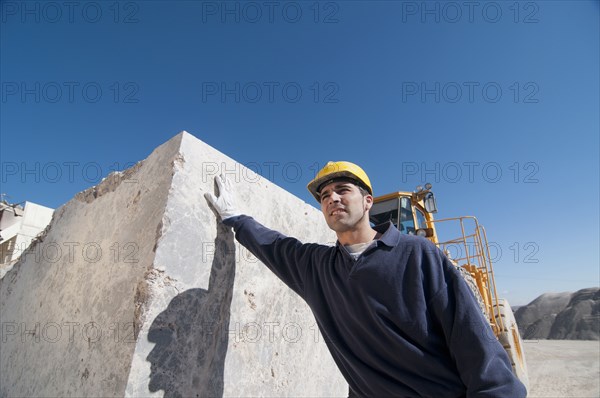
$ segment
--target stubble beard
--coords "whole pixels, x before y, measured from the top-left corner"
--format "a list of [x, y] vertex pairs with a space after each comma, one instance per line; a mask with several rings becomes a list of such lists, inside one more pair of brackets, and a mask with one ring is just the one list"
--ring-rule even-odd
[[[326, 221], [330, 229], [337, 233], [343, 233], [357, 228], [363, 221], [364, 217], [366, 217], [367, 211], [363, 207], [362, 213], [360, 217], [354, 221], [352, 221], [352, 215], [346, 212], [342, 213], [343, 217], [333, 219], [333, 217], [326, 217]], [[347, 215], [350, 219], [346, 218]]]

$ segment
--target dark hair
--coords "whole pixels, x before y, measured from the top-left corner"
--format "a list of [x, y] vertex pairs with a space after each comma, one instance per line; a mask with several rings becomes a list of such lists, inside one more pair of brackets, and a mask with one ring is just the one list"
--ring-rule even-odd
[[356, 184], [363, 197], [364, 197], [368, 195], [370, 195], [370, 193], [364, 188], [360, 185], [358, 184]]

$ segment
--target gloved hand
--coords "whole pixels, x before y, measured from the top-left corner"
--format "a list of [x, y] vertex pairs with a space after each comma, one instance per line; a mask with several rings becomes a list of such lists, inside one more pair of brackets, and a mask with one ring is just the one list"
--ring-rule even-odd
[[205, 197], [213, 206], [219, 214], [222, 221], [241, 214], [235, 209], [233, 198], [231, 183], [227, 180], [225, 176], [221, 174], [221, 175], [214, 177], [217, 184], [219, 193], [219, 197], [217, 197], [211, 193], [205, 193]]

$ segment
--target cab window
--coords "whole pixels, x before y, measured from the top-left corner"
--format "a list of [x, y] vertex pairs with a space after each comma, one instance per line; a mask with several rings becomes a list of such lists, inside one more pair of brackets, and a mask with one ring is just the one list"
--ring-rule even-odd
[[427, 228], [427, 226], [426, 219], [424, 214], [420, 209], [416, 208], [415, 207], [416, 212], [418, 227], [416, 228], [421, 229]]
[[400, 219], [400, 225], [399, 229], [401, 233], [406, 234], [415, 234], [415, 227], [413, 218], [412, 209], [411, 203], [409, 198], [405, 197], [401, 198]]
[[370, 221], [373, 226], [391, 221], [396, 228], [403, 234], [415, 234], [416, 230], [413, 215], [412, 205], [410, 198], [404, 197], [400, 198], [395, 198], [374, 204], [370, 212]]
[[382, 224], [391, 221], [396, 229], [398, 225], [398, 199], [395, 198], [374, 204], [370, 212], [370, 221], [372, 226]]

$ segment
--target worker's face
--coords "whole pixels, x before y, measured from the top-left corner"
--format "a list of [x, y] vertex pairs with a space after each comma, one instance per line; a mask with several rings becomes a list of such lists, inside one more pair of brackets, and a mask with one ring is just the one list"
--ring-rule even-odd
[[320, 192], [321, 204], [321, 208], [328, 226], [337, 233], [349, 231], [357, 227], [361, 223], [366, 222], [368, 225], [368, 211], [372, 205], [373, 199], [371, 195], [364, 196], [355, 184], [348, 182], [333, 182], [323, 187]]

